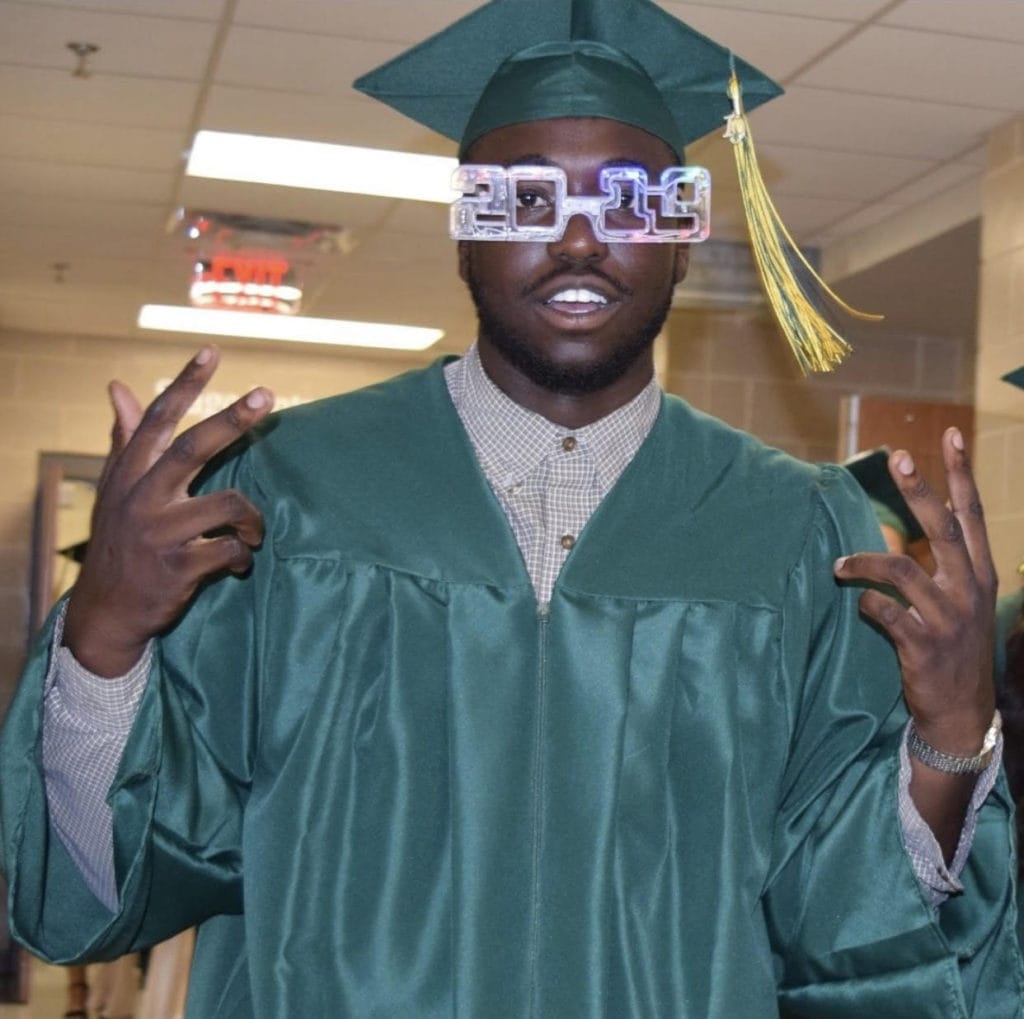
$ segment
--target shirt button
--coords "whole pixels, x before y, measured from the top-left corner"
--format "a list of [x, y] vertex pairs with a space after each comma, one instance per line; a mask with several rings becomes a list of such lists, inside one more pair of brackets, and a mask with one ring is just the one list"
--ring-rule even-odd
[[561, 444], [564, 451], [571, 452], [577, 448], [577, 439], [573, 436], [568, 436], [563, 439]]
[[562, 548], [567, 551], [571, 550], [574, 546], [576, 542], [576, 538], [571, 534], [567, 534], [561, 537], [560, 543]]

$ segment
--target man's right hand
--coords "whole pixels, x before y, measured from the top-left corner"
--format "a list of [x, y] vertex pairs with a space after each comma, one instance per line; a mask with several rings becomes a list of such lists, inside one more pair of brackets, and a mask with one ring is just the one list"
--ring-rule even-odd
[[63, 641], [83, 667], [105, 678], [123, 675], [140, 659], [148, 640], [175, 622], [203, 579], [223, 571], [243, 574], [251, 565], [253, 550], [263, 539], [263, 523], [259, 511], [241, 493], [229, 489], [191, 498], [187, 489], [206, 463], [266, 416], [273, 406], [273, 395], [264, 388], [255, 389], [230, 406], [174, 437], [177, 426], [216, 370], [218, 355], [213, 347], [204, 347], [144, 412], [132, 392], [120, 382], [111, 382], [110, 395], [115, 415], [111, 446], [99, 483], [86, 556], [68, 602]]

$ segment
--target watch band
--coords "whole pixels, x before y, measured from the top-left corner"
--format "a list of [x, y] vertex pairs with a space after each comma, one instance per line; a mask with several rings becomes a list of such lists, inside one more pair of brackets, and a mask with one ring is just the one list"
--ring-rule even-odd
[[991, 724], [985, 735], [981, 751], [974, 756], [964, 757], [952, 755], [936, 749], [924, 741], [919, 735], [912, 720], [908, 732], [908, 751], [930, 768], [950, 774], [977, 774], [986, 770], [990, 763], [1001, 731], [1002, 721], [1000, 713], [996, 710]]

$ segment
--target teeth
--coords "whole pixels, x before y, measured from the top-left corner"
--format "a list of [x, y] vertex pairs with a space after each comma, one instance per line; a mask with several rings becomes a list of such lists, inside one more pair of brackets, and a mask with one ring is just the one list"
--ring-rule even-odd
[[608, 303], [606, 298], [602, 295], [594, 291], [587, 289], [568, 289], [559, 292], [550, 299], [549, 303], [578, 303], [597, 304], [604, 305]]

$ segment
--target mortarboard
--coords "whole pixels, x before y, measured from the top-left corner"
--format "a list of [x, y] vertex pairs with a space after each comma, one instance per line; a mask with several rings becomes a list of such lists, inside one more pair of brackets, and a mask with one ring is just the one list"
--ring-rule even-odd
[[[883, 447], [854, 456], [842, 464], [852, 474], [873, 503], [877, 503], [897, 519], [908, 543], [916, 541], [925, 536], [922, 528], [897, 487], [888, 470], [889, 449]], [[880, 522], [887, 522], [879, 512], [875, 509]]]
[[[803, 371], [831, 370], [850, 349], [821, 313], [822, 294], [849, 314], [871, 319], [844, 304], [825, 284], [795, 246], [767, 193], [757, 163], [745, 112], [781, 94], [782, 88], [760, 71], [649, 0], [493, 0], [356, 81], [354, 87], [458, 143], [462, 154], [482, 135], [503, 126], [537, 120], [587, 116], [614, 119], [644, 129], [665, 141], [682, 160], [684, 146], [727, 123], [726, 135], [733, 144], [754, 253], [771, 307]], [[819, 293], [808, 296], [811, 285], [800, 281], [797, 274], [815, 283]]]
[[[682, 158], [685, 145], [722, 126], [732, 109], [727, 90], [734, 60], [729, 50], [684, 24], [649, 0], [494, 0], [356, 81], [355, 87], [457, 142], [463, 152], [481, 135], [501, 126], [533, 120], [595, 115], [624, 121], [659, 136]], [[752, 108], [779, 95], [783, 89], [751, 65], [735, 59], [736, 73], [741, 77], [747, 106]]]

